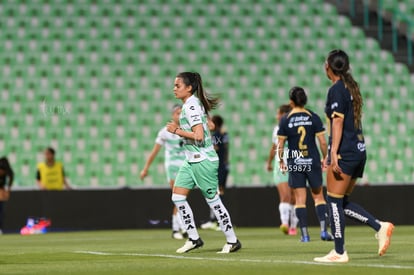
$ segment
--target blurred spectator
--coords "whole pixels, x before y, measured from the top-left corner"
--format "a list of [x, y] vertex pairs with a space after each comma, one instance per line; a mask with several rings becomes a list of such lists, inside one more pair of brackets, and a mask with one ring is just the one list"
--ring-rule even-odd
[[2, 234], [3, 224], [4, 202], [8, 200], [10, 196], [10, 192], [14, 177], [14, 173], [11, 167], [7, 158], [5, 157], [1, 157], [0, 160], [0, 234]]
[[42, 190], [58, 190], [71, 189], [71, 188], [67, 181], [65, 177], [64, 169], [62, 163], [55, 160], [55, 150], [49, 146], [44, 152], [45, 156], [45, 162], [39, 163], [37, 167], [37, 175], [36, 175], [38, 187]]

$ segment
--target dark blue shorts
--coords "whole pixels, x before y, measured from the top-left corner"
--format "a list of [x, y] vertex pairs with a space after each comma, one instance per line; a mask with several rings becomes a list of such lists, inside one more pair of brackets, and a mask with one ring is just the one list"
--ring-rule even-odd
[[307, 187], [307, 183], [308, 181], [310, 188], [315, 189], [321, 187], [323, 182], [322, 173], [322, 169], [320, 164], [316, 165], [311, 165], [311, 169], [307, 169], [306, 171], [301, 172], [297, 172], [293, 171], [289, 172], [289, 176], [288, 181], [290, 187], [293, 188], [305, 188]]
[[339, 167], [340, 167], [345, 174], [350, 175], [352, 179], [361, 178], [363, 177], [364, 167], [365, 169], [366, 158], [359, 160], [347, 160], [339, 159], [338, 162]]

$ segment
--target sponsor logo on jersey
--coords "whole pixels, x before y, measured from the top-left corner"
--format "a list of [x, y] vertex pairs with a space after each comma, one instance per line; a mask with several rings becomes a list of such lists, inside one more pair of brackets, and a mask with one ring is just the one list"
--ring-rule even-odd
[[307, 158], [308, 159], [302, 158], [298, 157], [300, 158], [296, 158], [294, 161], [295, 164], [298, 165], [312, 165], [313, 159]]
[[202, 120], [201, 119], [200, 115], [196, 114], [197, 115], [191, 115], [191, 118], [193, 122], [197, 122]]
[[364, 152], [366, 149], [366, 145], [363, 143], [359, 142], [357, 145], [358, 150], [362, 152]]
[[312, 121], [309, 119], [312, 117], [308, 116], [298, 116], [290, 118], [288, 125], [289, 128], [301, 126], [308, 125], [312, 125]]
[[331, 108], [332, 110], [340, 106], [339, 105], [337, 102], [333, 102], [335, 103], [331, 104]]

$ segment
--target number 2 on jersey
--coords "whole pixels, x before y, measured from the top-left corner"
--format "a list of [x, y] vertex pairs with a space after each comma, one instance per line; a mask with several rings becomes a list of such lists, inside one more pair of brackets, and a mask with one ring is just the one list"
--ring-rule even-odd
[[299, 141], [298, 146], [300, 150], [305, 150], [307, 149], [307, 145], [305, 144], [303, 144], [306, 134], [306, 130], [304, 126], [299, 126], [297, 130], [298, 134], [300, 134], [301, 135]]

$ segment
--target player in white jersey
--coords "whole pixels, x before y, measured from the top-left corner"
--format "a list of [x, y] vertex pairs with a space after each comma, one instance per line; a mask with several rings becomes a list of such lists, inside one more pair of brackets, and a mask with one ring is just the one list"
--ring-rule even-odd
[[214, 149], [208, 125], [208, 112], [217, 106], [219, 99], [212, 98], [204, 92], [201, 77], [198, 73], [184, 72], [177, 75], [174, 84], [174, 93], [177, 99], [182, 100], [183, 104], [179, 125], [173, 121], [167, 124], [167, 130], [172, 133], [184, 138], [184, 147], [186, 155], [186, 161], [179, 171], [173, 189], [172, 200], [176, 205], [185, 225], [189, 238], [183, 246], [177, 250], [177, 253], [184, 253], [203, 246], [203, 242], [198, 233], [194, 220], [193, 212], [187, 201], [187, 197], [190, 191], [197, 186], [201, 191], [211, 209], [213, 210], [219, 223], [220, 227], [226, 238], [227, 242], [219, 253], [228, 253], [237, 251], [241, 248], [241, 244], [236, 237], [230, 217], [218, 194], [218, 157]]
[[[153, 149], [148, 158], [143, 169], [140, 174], [140, 178], [143, 179], [147, 176], [151, 164], [163, 145], [165, 148], [165, 167], [167, 178], [171, 188], [173, 188], [176, 176], [180, 167], [184, 163], [185, 155], [183, 145], [183, 139], [178, 136], [168, 132], [166, 127], [163, 127], [158, 133]], [[184, 239], [185, 232], [183, 224], [176, 207], [173, 207], [172, 222], [172, 237], [175, 239]], [[172, 107], [172, 120], [178, 123], [182, 106], [177, 104]]]
[[[288, 173], [284, 173], [280, 170], [278, 157], [276, 157], [277, 163], [273, 166], [273, 160], [275, 159], [278, 142], [278, 138], [277, 134], [279, 127], [275, 126], [272, 136], [272, 146], [270, 150], [268, 159], [267, 164], [267, 171], [272, 172], [273, 170], [274, 182], [276, 185], [279, 195], [279, 210], [281, 223], [280, 228], [283, 233], [291, 235], [296, 235], [297, 231], [296, 227], [297, 227], [298, 220], [296, 216], [294, 207], [295, 201], [292, 191], [288, 184]], [[282, 116], [288, 113], [292, 108], [287, 104], [285, 105], [281, 105], [278, 110], [276, 117], [278, 123]]]

